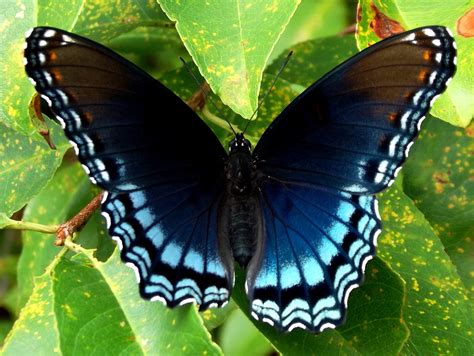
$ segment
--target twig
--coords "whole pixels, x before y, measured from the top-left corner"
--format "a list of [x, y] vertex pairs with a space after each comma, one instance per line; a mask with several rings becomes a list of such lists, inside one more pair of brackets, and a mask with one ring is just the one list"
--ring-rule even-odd
[[80, 231], [87, 222], [91, 216], [100, 206], [103, 195], [102, 191], [77, 214], [72, 218], [68, 221], [62, 224], [56, 229], [56, 235], [55, 246], [64, 246], [65, 241], [68, 236], [72, 236], [75, 232]]

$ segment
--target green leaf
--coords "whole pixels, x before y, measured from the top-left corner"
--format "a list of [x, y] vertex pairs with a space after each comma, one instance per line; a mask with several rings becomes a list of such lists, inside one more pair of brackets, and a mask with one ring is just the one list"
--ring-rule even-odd
[[38, 24], [56, 27], [77, 33], [98, 41], [102, 41], [107, 40], [134, 29], [140, 26], [171, 26], [170, 22], [163, 13], [158, 5], [152, 1], [137, 1], [119, 0], [113, 3], [106, 2], [99, 0], [86, 1], [80, 0], [72, 0], [60, 2], [49, 0], [40, 3], [38, 11]]
[[390, 190], [380, 195], [380, 208], [384, 229], [379, 241], [378, 256], [388, 263], [392, 269], [402, 277], [407, 286], [406, 305], [403, 309], [403, 319], [406, 323], [410, 331], [410, 336], [403, 349], [402, 353], [417, 354], [441, 354], [452, 353], [461, 355], [472, 353], [473, 347], [472, 335], [473, 329], [472, 305], [469, 304], [466, 291], [442, 244], [432, 230], [430, 226], [421, 213], [410, 199], [394, 185]]
[[283, 2], [274, 1], [268, 2], [248, 1], [244, 3], [236, 0], [218, 0], [211, 2], [188, 2], [184, 5], [177, 1], [161, 0], [160, 5], [171, 20], [176, 21], [176, 27], [187, 49], [214, 92], [218, 94], [222, 101], [233, 110], [244, 117], [249, 118], [256, 108], [262, 74], [271, 52], [277, 41], [297, 7], [299, 0], [291, 0]]
[[457, 58], [457, 71], [446, 92], [435, 103], [430, 114], [454, 125], [466, 127], [474, 116], [474, 107], [471, 102], [474, 95], [474, 87], [471, 82], [474, 75], [474, 67], [471, 62], [474, 55], [474, 44], [471, 38], [465, 37], [457, 32], [457, 22], [473, 5], [469, 1], [459, 0], [446, 1], [442, 0], [436, 0], [428, 2], [421, 2], [413, 0], [374, 0], [359, 0], [360, 8], [357, 37], [359, 48], [364, 48], [380, 39], [373, 28], [390, 28], [389, 24], [399, 23], [397, 28], [406, 30], [429, 25], [445, 25], [454, 33], [458, 49]]
[[[27, 81], [24, 69], [23, 60], [23, 51], [24, 39], [23, 35], [34, 23], [35, 6], [36, 2], [33, 0], [1, 0], [0, 5], [0, 79], [0, 135], [4, 130], [3, 125], [10, 127], [24, 134], [31, 134], [36, 130], [28, 118], [28, 106], [32, 91], [31, 84]], [[28, 92], [30, 95], [23, 95]]]
[[474, 239], [474, 182], [473, 176], [474, 168], [474, 123], [465, 129], [457, 128], [438, 120], [428, 119], [424, 125], [419, 139], [413, 149], [412, 157], [406, 164], [404, 171], [405, 180], [404, 185], [405, 192], [413, 199], [443, 243], [445, 250], [457, 268], [459, 274], [472, 297], [474, 297], [474, 275], [473, 271]]
[[[30, 201], [24, 213], [23, 220], [30, 222], [55, 225], [62, 223], [80, 210], [93, 196], [90, 192], [90, 183], [83, 170], [79, 164], [74, 164], [59, 170], [51, 181], [39, 195]], [[27, 230], [23, 235], [23, 247], [18, 266], [19, 305], [23, 306], [28, 300], [34, 285], [34, 278], [43, 274], [45, 269], [53, 260], [60, 250], [54, 243], [55, 236]]]
[[290, 48], [301, 42], [318, 38], [333, 36], [339, 32], [343, 31], [345, 27], [350, 25], [353, 20], [349, 12], [344, 0], [321, 1], [303, 0], [300, 4], [274, 48], [270, 58], [272, 61], [280, 55], [286, 55]]
[[53, 281], [48, 272], [41, 277], [37, 278], [33, 292], [27, 304], [21, 311], [19, 318], [6, 338], [4, 346], [2, 350], [2, 354], [15, 356], [32, 354], [43, 355], [60, 354], [59, 343], [59, 337], [57, 329], [56, 321], [54, 317], [54, 295], [52, 289]]
[[85, 250], [71, 259], [60, 257], [54, 259], [43, 276], [37, 278], [32, 296], [21, 313], [7, 339], [4, 353], [41, 354], [59, 353], [64, 354], [76, 353], [81, 354], [117, 354], [124, 351], [134, 354], [192, 354], [220, 355], [220, 349], [211, 341], [210, 336], [204, 327], [195, 307], [191, 306], [181, 308], [173, 311], [157, 303], [141, 300], [133, 274], [120, 260], [118, 251], [104, 264], [92, 257], [92, 251]]
[[57, 131], [61, 130], [55, 125], [52, 125], [52, 139], [58, 149], [52, 151], [41, 137], [31, 138], [18, 133], [0, 124], [0, 211], [9, 216], [13, 213], [21, 208], [46, 185], [53, 175], [60, 163], [65, 152], [69, 147], [69, 142]]
[[226, 322], [220, 330], [219, 335], [219, 343], [225, 355], [252, 355], [256, 356], [261, 355], [268, 355], [274, 350], [269, 342], [251, 322], [240, 310], [235, 310], [229, 317]]
[[141, 27], [123, 34], [107, 42], [107, 45], [116, 51], [128, 53], [141, 54], [149, 54], [158, 53], [170, 49], [183, 47], [180, 37], [173, 27], [167, 28], [157, 28]]
[[222, 325], [226, 320], [238, 307], [231, 299], [228, 304], [221, 308], [216, 308], [208, 309], [199, 313], [202, 319], [206, 328], [211, 331]]

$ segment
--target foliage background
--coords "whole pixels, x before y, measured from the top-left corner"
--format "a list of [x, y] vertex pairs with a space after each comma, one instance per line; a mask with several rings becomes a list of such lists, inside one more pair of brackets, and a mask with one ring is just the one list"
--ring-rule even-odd
[[[427, 354], [452, 353], [460, 355], [473, 354], [474, 235], [474, 149], [473, 98], [474, 46], [473, 31], [474, 2], [461, 0], [420, 2], [413, 0], [321, 0], [247, 1], [231, 0], [185, 1], [123, 0], [111, 1], [89, 0], [1, 0], [0, 5], [0, 229], [0, 270], [0, 336], [4, 354], [119, 354], [186, 354], [267, 355], [277, 352], [285, 354]], [[454, 32], [458, 47], [458, 71], [447, 92], [434, 107], [403, 171], [394, 185], [380, 196], [384, 231], [379, 240], [378, 257], [367, 265], [365, 284], [351, 294], [346, 326], [314, 336], [301, 331], [281, 335], [269, 326], [250, 320], [240, 272], [232, 301], [225, 309], [198, 313], [193, 306], [172, 310], [139, 299], [133, 273], [120, 262], [99, 215], [95, 214], [70, 249], [53, 246], [54, 236], [38, 232], [13, 230], [15, 220], [53, 226], [69, 219], [98, 192], [86, 177], [57, 125], [47, 122], [57, 149], [51, 151], [37, 131], [44, 127], [28, 116], [28, 106], [34, 92], [24, 73], [22, 60], [23, 32], [36, 25], [56, 26], [98, 40], [140, 65], [186, 100], [197, 88], [178, 60], [181, 55], [211, 84], [220, 113], [206, 106], [200, 114], [225, 145], [230, 139], [223, 116], [242, 129], [257, 104], [260, 89], [265, 92], [290, 48], [296, 52], [260, 111], [258, 119], [250, 126], [249, 137], [255, 142], [272, 119], [301, 91], [345, 58], [376, 41], [384, 34], [431, 24], [446, 25]], [[354, 37], [356, 19], [358, 30]]]

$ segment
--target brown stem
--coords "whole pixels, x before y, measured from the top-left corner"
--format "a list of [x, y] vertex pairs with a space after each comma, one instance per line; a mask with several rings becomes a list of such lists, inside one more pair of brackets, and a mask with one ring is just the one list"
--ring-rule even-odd
[[90, 218], [93, 213], [100, 207], [102, 198], [103, 196], [103, 192], [101, 192], [91, 201], [77, 214], [66, 222], [60, 225], [56, 232], [55, 246], [63, 246], [65, 241], [68, 236], [72, 236], [75, 232], [80, 231]]
[[204, 107], [206, 103], [206, 99], [208, 95], [210, 90], [210, 85], [206, 82], [204, 82], [199, 88], [186, 102], [187, 105], [194, 111], [200, 110]]

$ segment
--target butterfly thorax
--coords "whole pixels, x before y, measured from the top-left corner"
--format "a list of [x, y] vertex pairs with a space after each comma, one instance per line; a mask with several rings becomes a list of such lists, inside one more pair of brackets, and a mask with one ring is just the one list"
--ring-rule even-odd
[[250, 142], [244, 138], [243, 134], [238, 134], [234, 140], [230, 143], [228, 161], [225, 170], [226, 175], [227, 193], [225, 197], [227, 209], [225, 210], [224, 217], [227, 221], [225, 234], [227, 235], [232, 249], [234, 258], [241, 266], [245, 267], [252, 257], [255, 250], [258, 238], [257, 239], [258, 214], [257, 201], [255, 193], [256, 187], [256, 169], [250, 149]]

